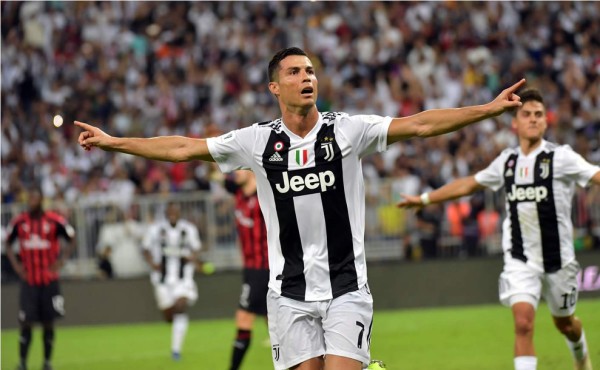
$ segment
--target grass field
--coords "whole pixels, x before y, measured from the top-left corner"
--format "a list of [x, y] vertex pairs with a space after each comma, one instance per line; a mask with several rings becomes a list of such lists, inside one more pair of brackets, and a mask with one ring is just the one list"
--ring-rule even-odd
[[[503, 370], [512, 369], [512, 321], [509, 310], [499, 305], [393, 311], [376, 311], [371, 352], [373, 358], [383, 360], [391, 370]], [[54, 364], [56, 370], [157, 370], [170, 369], [227, 370], [234, 330], [233, 320], [191, 321], [182, 360], [176, 364], [169, 358], [170, 326], [159, 323], [135, 325], [101, 326], [58, 328]], [[573, 368], [571, 358], [563, 339], [552, 326], [547, 306], [543, 305], [538, 310], [535, 339], [538, 355], [538, 370], [567, 370]], [[578, 304], [578, 315], [584, 322], [594, 364], [600, 367], [600, 300], [581, 300]], [[262, 322], [258, 322], [252, 345], [245, 360], [243, 369], [248, 370], [272, 369], [269, 347], [263, 343], [267, 336], [266, 326]], [[17, 331], [11, 330], [1, 333], [1, 370], [13, 370], [17, 362]], [[29, 369], [41, 368], [41, 331], [36, 328], [30, 354]]]

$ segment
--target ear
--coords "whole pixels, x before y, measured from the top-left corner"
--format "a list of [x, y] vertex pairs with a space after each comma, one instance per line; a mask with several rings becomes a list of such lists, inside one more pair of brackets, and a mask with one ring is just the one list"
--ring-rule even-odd
[[278, 97], [279, 93], [279, 83], [277, 82], [269, 82], [269, 84], [268, 86], [270, 91], [274, 96]]
[[516, 117], [513, 116], [512, 120], [511, 121], [511, 125], [513, 132], [515, 132], [516, 134], [517, 128], [517, 124]]

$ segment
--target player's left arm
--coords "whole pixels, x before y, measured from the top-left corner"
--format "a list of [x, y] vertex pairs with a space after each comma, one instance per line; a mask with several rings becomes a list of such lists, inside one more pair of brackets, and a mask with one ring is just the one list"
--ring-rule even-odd
[[427, 137], [436, 136], [451, 132], [476, 122], [499, 115], [510, 109], [515, 108], [521, 105], [520, 97], [514, 93], [525, 84], [525, 78], [504, 90], [492, 101], [486, 104], [459, 108], [443, 109], [435, 109], [429, 110], [407, 117], [395, 118], [392, 120], [388, 129], [387, 140], [388, 145], [398, 141], [408, 139], [415, 136], [422, 137]]
[[76, 247], [75, 232], [74, 228], [66, 222], [57, 221], [58, 232], [60, 236], [64, 238], [67, 242], [67, 247], [61, 250], [61, 256], [49, 267], [53, 271], [59, 271], [66, 263], [70, 257], [74, 252]]

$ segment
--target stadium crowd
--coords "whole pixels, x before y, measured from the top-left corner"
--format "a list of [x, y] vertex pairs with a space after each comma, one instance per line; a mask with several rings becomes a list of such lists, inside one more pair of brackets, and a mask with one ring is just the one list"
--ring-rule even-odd
[[[397, 116], [410, 115], [426, 109], [476, 104], [489, 101], [510, 82], [526, 77], [529, 85], [542, 89], [548, 110], [548, 140], [568, 144], [592, 163], [600, 163], [600, 2], [83, 2], [2, 2], [2, 114], [1, 147], [2, 204], [24, 201], [29, 185], [41, 183], [46, 196], [67, 204], [130, 203], [136, 195], [218, 189], [210, 166], [197, 162], [169, 164], [95, 150], [86, 153], [78, 147], [73, 119], [84, 119], [116, 135], [144, 137], [169, 134], [206, 137], [278, 116], [277, 105], [267, 88], [266, 64], [273, 52], [293, 44], [309, 52], [316, 66], [320, 85], [318, 109]], [[504, 147], [517, 145], [510, 128], [509, 114], [442, 137], [404, 142], [363, 161], [368, 182], [375, 184], [390, 178], [392, 193], [388, 199], [395, 202], [399, 193], [418, 193], [425, 187], [435, 188], [455, 178], [473, 173], [491, 161]], [[58, 129], [52, 125], [52, 116], [60, 113], [67, 123]]]

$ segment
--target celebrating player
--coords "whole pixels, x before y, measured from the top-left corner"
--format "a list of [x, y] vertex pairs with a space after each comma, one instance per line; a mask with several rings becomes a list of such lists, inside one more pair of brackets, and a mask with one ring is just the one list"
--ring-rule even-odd
[[292, 368], [300, 370], [325, 369], [357, 370], [369, 363], [373, 308], [373, 302], [367, 283], [364, 243], [364, 187], [360, 159], [371, 153], [384, 150], [392, 143], [417, 136], [424, 137], [440, 135], [497, 115], [521, 104], [514, 92], [526, 81], [522, 80], [504, 91], [493, 101], [484, 105], [453, 109], [431, 110], [407, 117], [396, 118], [367, 115], [350, 116], [344, 113], [322, 113], [317, 110], [318, 82], [312, 62], [302, 49], [293, 47], [281, 50], [274, 55], [268, 66], [269, 89], [278, 102], [283, 117], [230, 132], [216, 138], [198, 139], [175, 136], [148, 138], [114, 138], [96, 127], [75, 121], [84, 131], [79, 135], [79, 144], [86, 150], [96, 147], [164, 161], [187, 161], [196, 159], [217, 162], [222, 171], [228, 172], [239, 169], [251, 169], [256, 175], [259, 202], [266, 222], [269, 253], [270, 278], [267, 298], [268, 320], [274, 365], [277, 370]]
[[190, 222], [181, 218], [179, 205], [175, 203], [168, 203], [166, 213], [167, 219], [158, 221], [153, 224], [143, 240], [144, 256], [152, 269], [151, 279], [154, 289], [158, 307], [163, 313], [165, 321], [172, 323], [171, 355], [174, 360], [179, 360], [189, 321], [186, 311], [198, 299], [197, 287], [194, 281], [194, 273], [197, 266], [201, 265], [198, 255], [201, 245], [198, 229]]
[[475, 175], [459, 179], [431, 192], [416, 196], [403, 195], [405, 200], [398, 204], [402, 207], [420, 207], [432, 203], [437, 203], [471, 194], [486, 187], [496, 191], [503, 187], [506, 191], [506, 217], [503, 224], [504, 269], [500, 277], [500, 299], [503, 304], [512, 307], [515, 326], [514, 366], [516, 370], [535, 370], [537, 365], [534, 348], [533, 337], [535, 313], [540, 297], [544, 297], [551, 311], [556, 328], [565, 336], [575, 361], [575, 370], [592, 370], [584, 332], [580, 320], [574, 316], [578, 293], [576, 276], [580, 268], [575, 258], [571, 217], [571, 205], [575, 184], [585, 186], [590, 183], [600, 184], [600, 167], [590, 164], [567, 146], [561, 146], [544, 140], [543, 136], [547, 126], [544, 102], [539, 90], [529, 89], [520, 93], [522, 106], [516, 109], [512, 125], [518, 136], [519, 147], [504, 150], [488, 167]]

